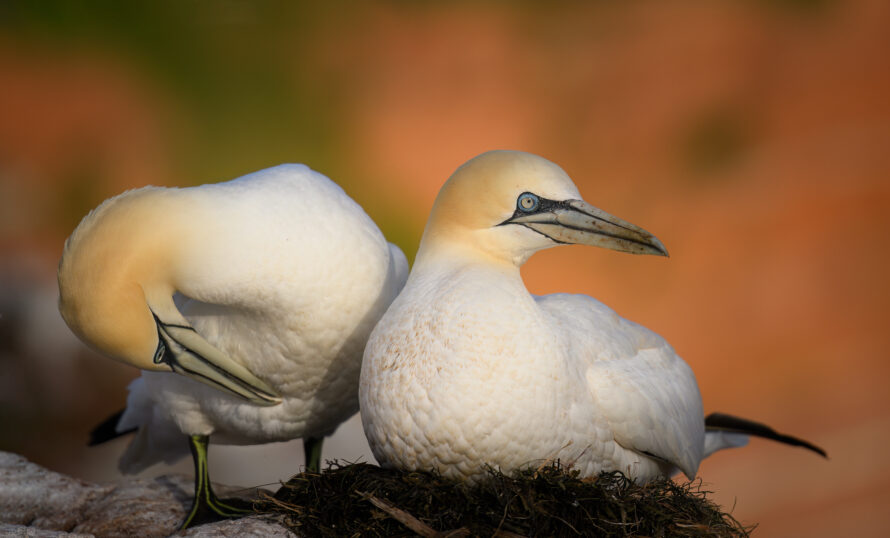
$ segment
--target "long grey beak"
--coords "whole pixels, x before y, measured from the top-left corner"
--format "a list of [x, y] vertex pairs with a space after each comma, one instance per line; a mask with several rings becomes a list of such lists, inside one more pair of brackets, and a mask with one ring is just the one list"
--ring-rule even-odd
[[643, 229], [593, 206], [582, 200], [553, 201], [541, 199], [540, 210], [532, 213], [523, 213], [518, 210], [506, 223], [520, 224], [546, 236], [558, 243], [591, 245], [629, 253], [668, 256], [666, 248], [655, 236]]
[[208, 342], [189, 325], [166, 324], [155, 316], [158, 329], [159, 342], [155, 357], [155, 363], [166, 363], [173, 371], [237, 396], [257, 405], [270, 406], [279, 404], [282, 400], [274, 390], [244, 367]]

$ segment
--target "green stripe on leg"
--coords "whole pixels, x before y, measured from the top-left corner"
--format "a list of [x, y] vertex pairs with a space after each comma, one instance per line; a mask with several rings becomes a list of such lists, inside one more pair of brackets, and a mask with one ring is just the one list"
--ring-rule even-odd
[[[223, 519], [237, 518], [251, 513], [251, 503], [237, 499], [231, 499], [224, 502], [216, 496], [212, 489], [208, 468], [207, 459], [209, 437], [205, 435], [191, 435], [188, 440], [193, 459], [195, 471], [195, 490], [191, 509], [179, 528], [181, 530], [189, 527]], [[238, 503], [244, 505], [239, 507]]]

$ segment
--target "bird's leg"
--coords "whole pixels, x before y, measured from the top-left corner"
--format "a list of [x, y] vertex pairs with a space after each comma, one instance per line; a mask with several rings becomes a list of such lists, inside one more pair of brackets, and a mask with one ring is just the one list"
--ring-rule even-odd
[[321, 456], [323, 440], [323, 437], [304, 437], [303, 442], [307, 471], [316, 473], [320, 471]]
[[213, 491], [209, 477], [207, 461], [207, 449], [209, 437], [205, 435], [190, 435], [189, 444], [193, 458], [195, 471], [195, 488], [192, 506], [190, 511], [180, 526], [179, 530], [192, 526], [228, 518], [239, 518], [251, 512], [250, 507], [252, 503], [239, 499], [229, 499], [224, 502], [217, 497]]

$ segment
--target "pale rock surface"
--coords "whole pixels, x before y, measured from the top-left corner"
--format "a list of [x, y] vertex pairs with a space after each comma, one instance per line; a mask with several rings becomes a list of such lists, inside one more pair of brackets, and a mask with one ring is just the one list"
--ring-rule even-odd
[[[61, 536], [70, 537], [103, 536], [168, 536], [174, 534], [190, 503], [193, 486], [192, 478], [182, 475], [167, 475], [150, 480], [140, 479], [118, 484], [94, 484], [62, 475], [43, 468], [16, 454], [0, 452], [0, 536], [44, 538]], [[218, 522], [193, 528], [176, 535], [198, 537], [225, 536], [261, 536], [282, 537], [294, 535], [272, 520], [252, 517], [239, 520]], [[255, 497], [260, 491], [214, 485], [215, 490], [222, 496]]]

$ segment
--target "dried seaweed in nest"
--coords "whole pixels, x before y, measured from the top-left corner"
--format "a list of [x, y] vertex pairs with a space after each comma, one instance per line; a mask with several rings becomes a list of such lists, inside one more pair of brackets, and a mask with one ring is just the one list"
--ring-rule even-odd
[[483, 484], [472, 487], [454, 483], [432, 472], [408, 472], [383, 469], [374, 465], [329, 463], [329, 468], [321, 473], [303, 473], [292, 478], [273, 495], [255, 505], [257, 512], [277, 515], [286, 526], [301, 536], [503, 536], [590, 536], [605, 537], [648, 536], [653, 537], [748, 536], [749, 530], [706, 498], [699, 482], [677, 483], [670, 480], [662, 480], [639, 486], [619, 472], [604, 473], [593, 479], [581, 479], [576, 471], [566, 470], [558, 463], [508, 476], [490, 469], [490, 479]]

